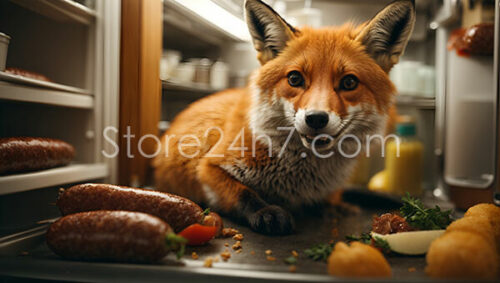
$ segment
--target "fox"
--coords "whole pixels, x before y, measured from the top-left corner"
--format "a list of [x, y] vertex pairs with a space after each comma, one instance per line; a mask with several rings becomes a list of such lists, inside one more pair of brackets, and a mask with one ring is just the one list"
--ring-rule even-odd
[[397, 0], [390, 3], [370, 20], [360, 25], [348, 23], [338, 27], [294, 27], [288, 23], [267, 4], [259, 0], [246, 0], [244, 4], [245, 18], [260, 65], [252, 74], [245, 88], [225, 90], [208, 96], [192, 103], [172, 121], [171, 126], [161, 139], [161, 150], [152, 163], [156, 185], [159, 190], [180, 195], [207, 206], [223, 215], [242, 221], [256, 232], [273, 235], [293, 234], [295, 228], [294, 211], [323, 202], [332, 192], [343, 186], [357, 160], [349, 154], [339, 154], [353, 151], [371, 135], [383, 133], [389, 116], [394, 110], [395, 87], [387, 75], [403, 54], [414, 27], [416, 17], [414, 0]]

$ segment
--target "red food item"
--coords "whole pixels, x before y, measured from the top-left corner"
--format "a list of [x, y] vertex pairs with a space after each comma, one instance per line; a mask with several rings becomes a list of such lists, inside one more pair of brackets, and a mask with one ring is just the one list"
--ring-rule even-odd
[[458, 55], [464, 56], [475, 55], [487, 55], [491, 56], [493, 54], [494, 44], [494, 27], [493, 23], [482, 23], [480, 24], [474, 25], [466, 29], [463, 28], [453, 31], [449, 39], [448, 44], [448, 49], [451, 50], [456, 49]]
[[374, 217], [372, 225], [372, 231], [376, 233], [384, 235], [387, 234], [391, 234], [395, 233], [413, 231], [414, 229], [406, 222], [405, 218], [404, 218], [396, 214], [391, 213], [387, 213], [378, 217]]
[[187, 239], [188, 241], [187, 245], [195, 246], [204, 244], [208, 242], [215, 237], [217, 231], [217, 227], [213, 226], [206, 226], [198, 224], [192, 224], [179, 233], [177, 234]]
[[216, 236], [218, 237], [222, 235], [223, 223], [222, 218], [218, 214], [214, 212], [210, 212], [209, 214], [204, 217], [202, 224], [206, 226], [213, 226], [217, 228], [216, 232]]

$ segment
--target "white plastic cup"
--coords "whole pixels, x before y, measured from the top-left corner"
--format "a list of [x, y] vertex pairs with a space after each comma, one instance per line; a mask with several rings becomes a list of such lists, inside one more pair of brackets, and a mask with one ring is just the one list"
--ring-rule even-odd
[[3, 33], [0, 32], [0, 71], [5, 71], [7, 56], [8, 47], [11, 37]]

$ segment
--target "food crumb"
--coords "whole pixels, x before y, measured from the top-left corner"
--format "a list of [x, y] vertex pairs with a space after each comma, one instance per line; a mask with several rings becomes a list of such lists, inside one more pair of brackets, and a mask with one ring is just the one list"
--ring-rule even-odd
[[209, 257], [205, 259], [204, 263], [204, 267], [211, 268], [213, 265], [213, 258], [211, 257]]
[[239, 249], [234, 252], [238, 254], [242, 252], [242, 249]]
[[220, 261], [220, 257], [219, 256], [215, 256], [217, 257], [214, 257], [213, 261], [215, 262], [219, 262]]
[[295, 265], [291, 265], [289, 268], [289, 272], [294, 273], [296, 272], [297, 268]]
[[294, 250], [291, 252], [292, 256], [293, 256], [297, 258], [299, 255], [297, 251]]
[[269, 255], [265, 258], [269, 261], [276, 261], [276, 258], [272, 256]]
[[242, 241], [244, 238], [243, 234], [239, 233], [241, 234], [237, 234], [233, 236], [233, 239], [237, 241]]
[[225, 251], [220, 254], [221, 257], [223, 261], [227, 261], [231, 256], [231, 254], [227, 248]]
[[252, 250], [250, 253], [251, 255], [255, 255], [255, 251]]
[[229, 243], [225, 242], [227, 243], [224, 243], [224, 245], [225, 247], [229, 247]]
[[199, 257], [197, 253], [196, 252], [192, 252], [191, 257], [193, 258], [191, 259], [197, 260]]
[[233, 250], [238, 250], [242, 248], [241, 243], [240, 241], [236, 241], [236, 242], [232, 247]]
[[231, 237], [239, 233], [239, 231], [233, 228], [223, 228], [222, 231], [222, 237], [228, 238], [226, 237]]
[[271, 255], [272, 254], [272, 250], [266, 250], [265, 253], [267, 255]]
[[411, 272], [415, 272], [416, 270], [416, 268], [415, 267], [412, 267], [408, 268], [408, 271]]

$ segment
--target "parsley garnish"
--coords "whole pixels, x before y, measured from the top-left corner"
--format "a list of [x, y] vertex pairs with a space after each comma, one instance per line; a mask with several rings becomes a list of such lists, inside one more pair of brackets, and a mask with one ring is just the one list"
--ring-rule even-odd
[[387, 253], [391, 251], [390, 247], [387, 241], [379, 237], [372, 237], [374, 245], [374, 247], [380, 248], [383, 252]]
[[287, 258], [283, 261], [287, 264], [290, 265], [295, 265], [297, 262], [297, 258], [293, 256], [291, 256]]
[[206, 215], [210, 214], [211, 210], [210, 212], [210, 208], [207, 208], [201, 213], [206, 216]]
[[371, 242], [372, 237], [371, 236], [369, 233], [363, 233], [359, 236], [351, 235], [346, 236], [346, 241], [349, 242], [357, 241], [361, 242], [365, 244], [370, 244]]
[[310, 258], [316, 261], [326, 261], [328, 257], [331, 253], [333, 249], [333, 243], [329, 243], [331, 244], [318, 244], [314, 246], [309, 249], [305, 250], [305, 254]]
[[405, 197], [402, 197], [403, 205], [400, 209], [400, 213], [406, 220], [411, 227], [416, 228], [420, 230], [437, 230], [444, 229], [452, 222], [451, 215], [451, 210], [441, 211], [440, 207], [436, 205], [435, 208], [426, 208], [420, 200], [412, 197], [407, 193]]

